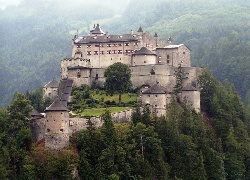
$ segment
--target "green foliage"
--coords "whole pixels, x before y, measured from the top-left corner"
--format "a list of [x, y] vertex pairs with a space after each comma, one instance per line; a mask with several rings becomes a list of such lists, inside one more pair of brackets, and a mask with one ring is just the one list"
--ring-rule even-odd
[[94, 89], [90, 89], [90, 87], [86, 85], [81, 85], [83, 86], [73, 88], [72, 94], [73, 98], [73, 102], [69, 105], [69, 109], [76, 112], [80, 116], [85, 116], [83, 117], [92, 116], [100, 116], [105, 110], [106, 109], [110, 110], [112, 112], [118, 112], [127, 109], [135, 104], [135, 103], [137, 96], [136, 94], [128, 93], [122, 95], [124, 102], [120, 104], [118, 104], [117, 97], [120, 95], [116, 94], [112, 96], [108, 96], [104, 90]]
[[179, 99], [178, 94], [181, 93], [183, 87], [182, 86], [183, 71], [181, 67], [181, 66], [180, 64], [176, 72], [175, 73], [176, 83], [174, 87], [174, 91], [173, 91], [175, 95], [176, 95]]
[[132, 86], [132, 83], [130, 79], [131, 77], [131, 71], [128, 66], [122, 63], [118, 62], [111, 65], [105, 70], [104, 76], [107, 78], [104, 85], [107, 93], [111, 95], [112, 95], [116, 92], [119, 93], [119, 105], [121, 102], [121, 96], [122, 94], [130, 91]]
[[[0, 109], [0, 154], [0, 179], [71, 179], [78, 178], [95, 179], [222, 179], [247, 179], [250, 173], [249, 168], [250, 151], [249, 134], [249, 120], [242, 103], [233, 86], [226, 80], [222, 86], [208, 71], [204, 71], [199, 80], [202, 97], [201, 104], [203, 112], [197, 113], [186, 104], [180, 103], [173, 99], [166, 113], [166, 117], [157, 118], [151, 115], [147, 107], [135, 107], [131, 123], [124, 123], [114, 124], [109, 111], [105, 111], [102, 116], [103, 124], [102, 128], [96, 129], [90, 118], [87, 123], [87, 129], [79, 132], [71, 139], [72, 144], [76, 149], [70, 147], [59, 151], [55, 153], [45, 148], [40, 144], [34, 144], [32, 148], [30, 142], [31, 135], [27, 120], [30, 109], [29, 102], [24, 95], [16, 93], [9, 109]], [[89, 89], [86, 85], [78, 95], [90, 97]]]
[[31, 104], [35, 110], [36, 109], [39, 112], [44, 112], [44, 111], [46, 108], [47, 107], [51, 104], [52, 104], [52, 100], [49, 98], [43, 98], [43, 88], [41, 87], [39, 88], [33, 92], [31, 92], [27, 91], [25, 95], [26, 95], [26, 98], [30, 100]]

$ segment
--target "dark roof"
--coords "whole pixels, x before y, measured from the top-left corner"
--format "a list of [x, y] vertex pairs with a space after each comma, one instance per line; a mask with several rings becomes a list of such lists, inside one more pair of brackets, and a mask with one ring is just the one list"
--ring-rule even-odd
[[66, 94], [71, 94], [72, 90], [72, 87], [66, 87], [63, 89], [63, 93]]
[[138, 32], [143, 32], [141, 25], [138, 30]]
[[197, 91], [197, 88], [193, 86], [190, 84], [185, 87], [181, 89], [183, 90], [181, 91]]
[[125, 34], [121, 35], [111, 35], [95, 36], [85, 36], [79, 37], [73, 41], [75, 42], [73, 43], [79, 44], [83, 44], [100, 43], [104, 43], [125, 42], [138, 41], [138, 36], [134, 34]]
[[133, 54], [133, 56], [136, 55], [155, 55], [155, 56], [157, 55], [153, 53], [145, 47], [142, 47], [142, 48]]
[[54, 79], [48, 83], [43, 87], [45, 88], [58, 88], [59, 85], [58, 82]]
[[48, 108], [47, 107], [45, 111], [47, 112], [48, 111], [69, 111], [67, 108], [62, 102], [58, 97]]
[[32, 109], [34, 110], [30, 113], [31, 117], [43, 117], [43, 115], [39, 113], [36, 109]]
[[100, 25], [98, 23], [94, 30], [91, 31], [92, 34], [104, 34], [104, 33], [101, 29]]
[[66, 87], [72, 87], [73, 81], [74, 80], [68, 79], [66, 82]]
[[143, 94], [166, 94], [166, 92], [164, 88], [158, 84], [155, 84], [147, 90], [142, 93]]

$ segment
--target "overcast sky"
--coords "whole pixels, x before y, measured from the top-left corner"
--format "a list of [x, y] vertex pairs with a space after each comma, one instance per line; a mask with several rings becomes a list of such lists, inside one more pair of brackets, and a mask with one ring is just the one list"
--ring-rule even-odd
[[0, 9], [4, 9], [7, 7], [5, 6], [12, 5], [18, 5], [19, 4], [21, 0], [0, 0]]

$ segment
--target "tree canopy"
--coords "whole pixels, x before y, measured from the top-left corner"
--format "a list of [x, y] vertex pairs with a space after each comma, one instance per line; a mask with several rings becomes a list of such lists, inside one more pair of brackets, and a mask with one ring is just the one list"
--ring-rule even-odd
[[104, 85], [107, 93], [111, 95], [112, 95], [115, 93], [119, 93], [119, 103], [121, 103], [121, 95], [126, 92], [128, 92], [131, 90], [132, 84], [131, 79], [130, 81], [131, 75], [131, 71], [127, 65], [119, 62], [118, 62], [111, 65], [106, 69], [104, 74], [106, 78], [105, 84]]

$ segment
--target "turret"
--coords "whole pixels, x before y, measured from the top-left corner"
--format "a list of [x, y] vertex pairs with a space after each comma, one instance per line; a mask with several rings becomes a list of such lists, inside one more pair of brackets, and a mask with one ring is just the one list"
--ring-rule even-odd
[[105, 34], [104, 31], [103, 32], [99, 24], [95, 25], [97, 26], [94, 25], [94, 30], [91, 30], [90, 33], [91, 36], [103, 36]]
[[51, 149], [57, 150], [62, 148], [68, 145], [69, 143], [69, 111], [64, 105], [61, 100], [57, 99], [44, 111], [46, 112], [45, 129], [45, 146]]
[[141, 48], [143, 45], [143, 31], [141, 26], [140, 26], [137, 32], [138, 32], [138, 36], [140, 43]]
[[54, 78], [53, 80], [46, 84], [43, 88], [43, 94], [44, 98], [47, 97], [53, 100], [58, 96], [58, 92], [57, 92], [59, 84], [58, 83]]
[[157, 43], [158, 39], [158, 35], [155, 31], [155, 35], [154, 35], [156, 47], [158, 47], [158, 41]]

